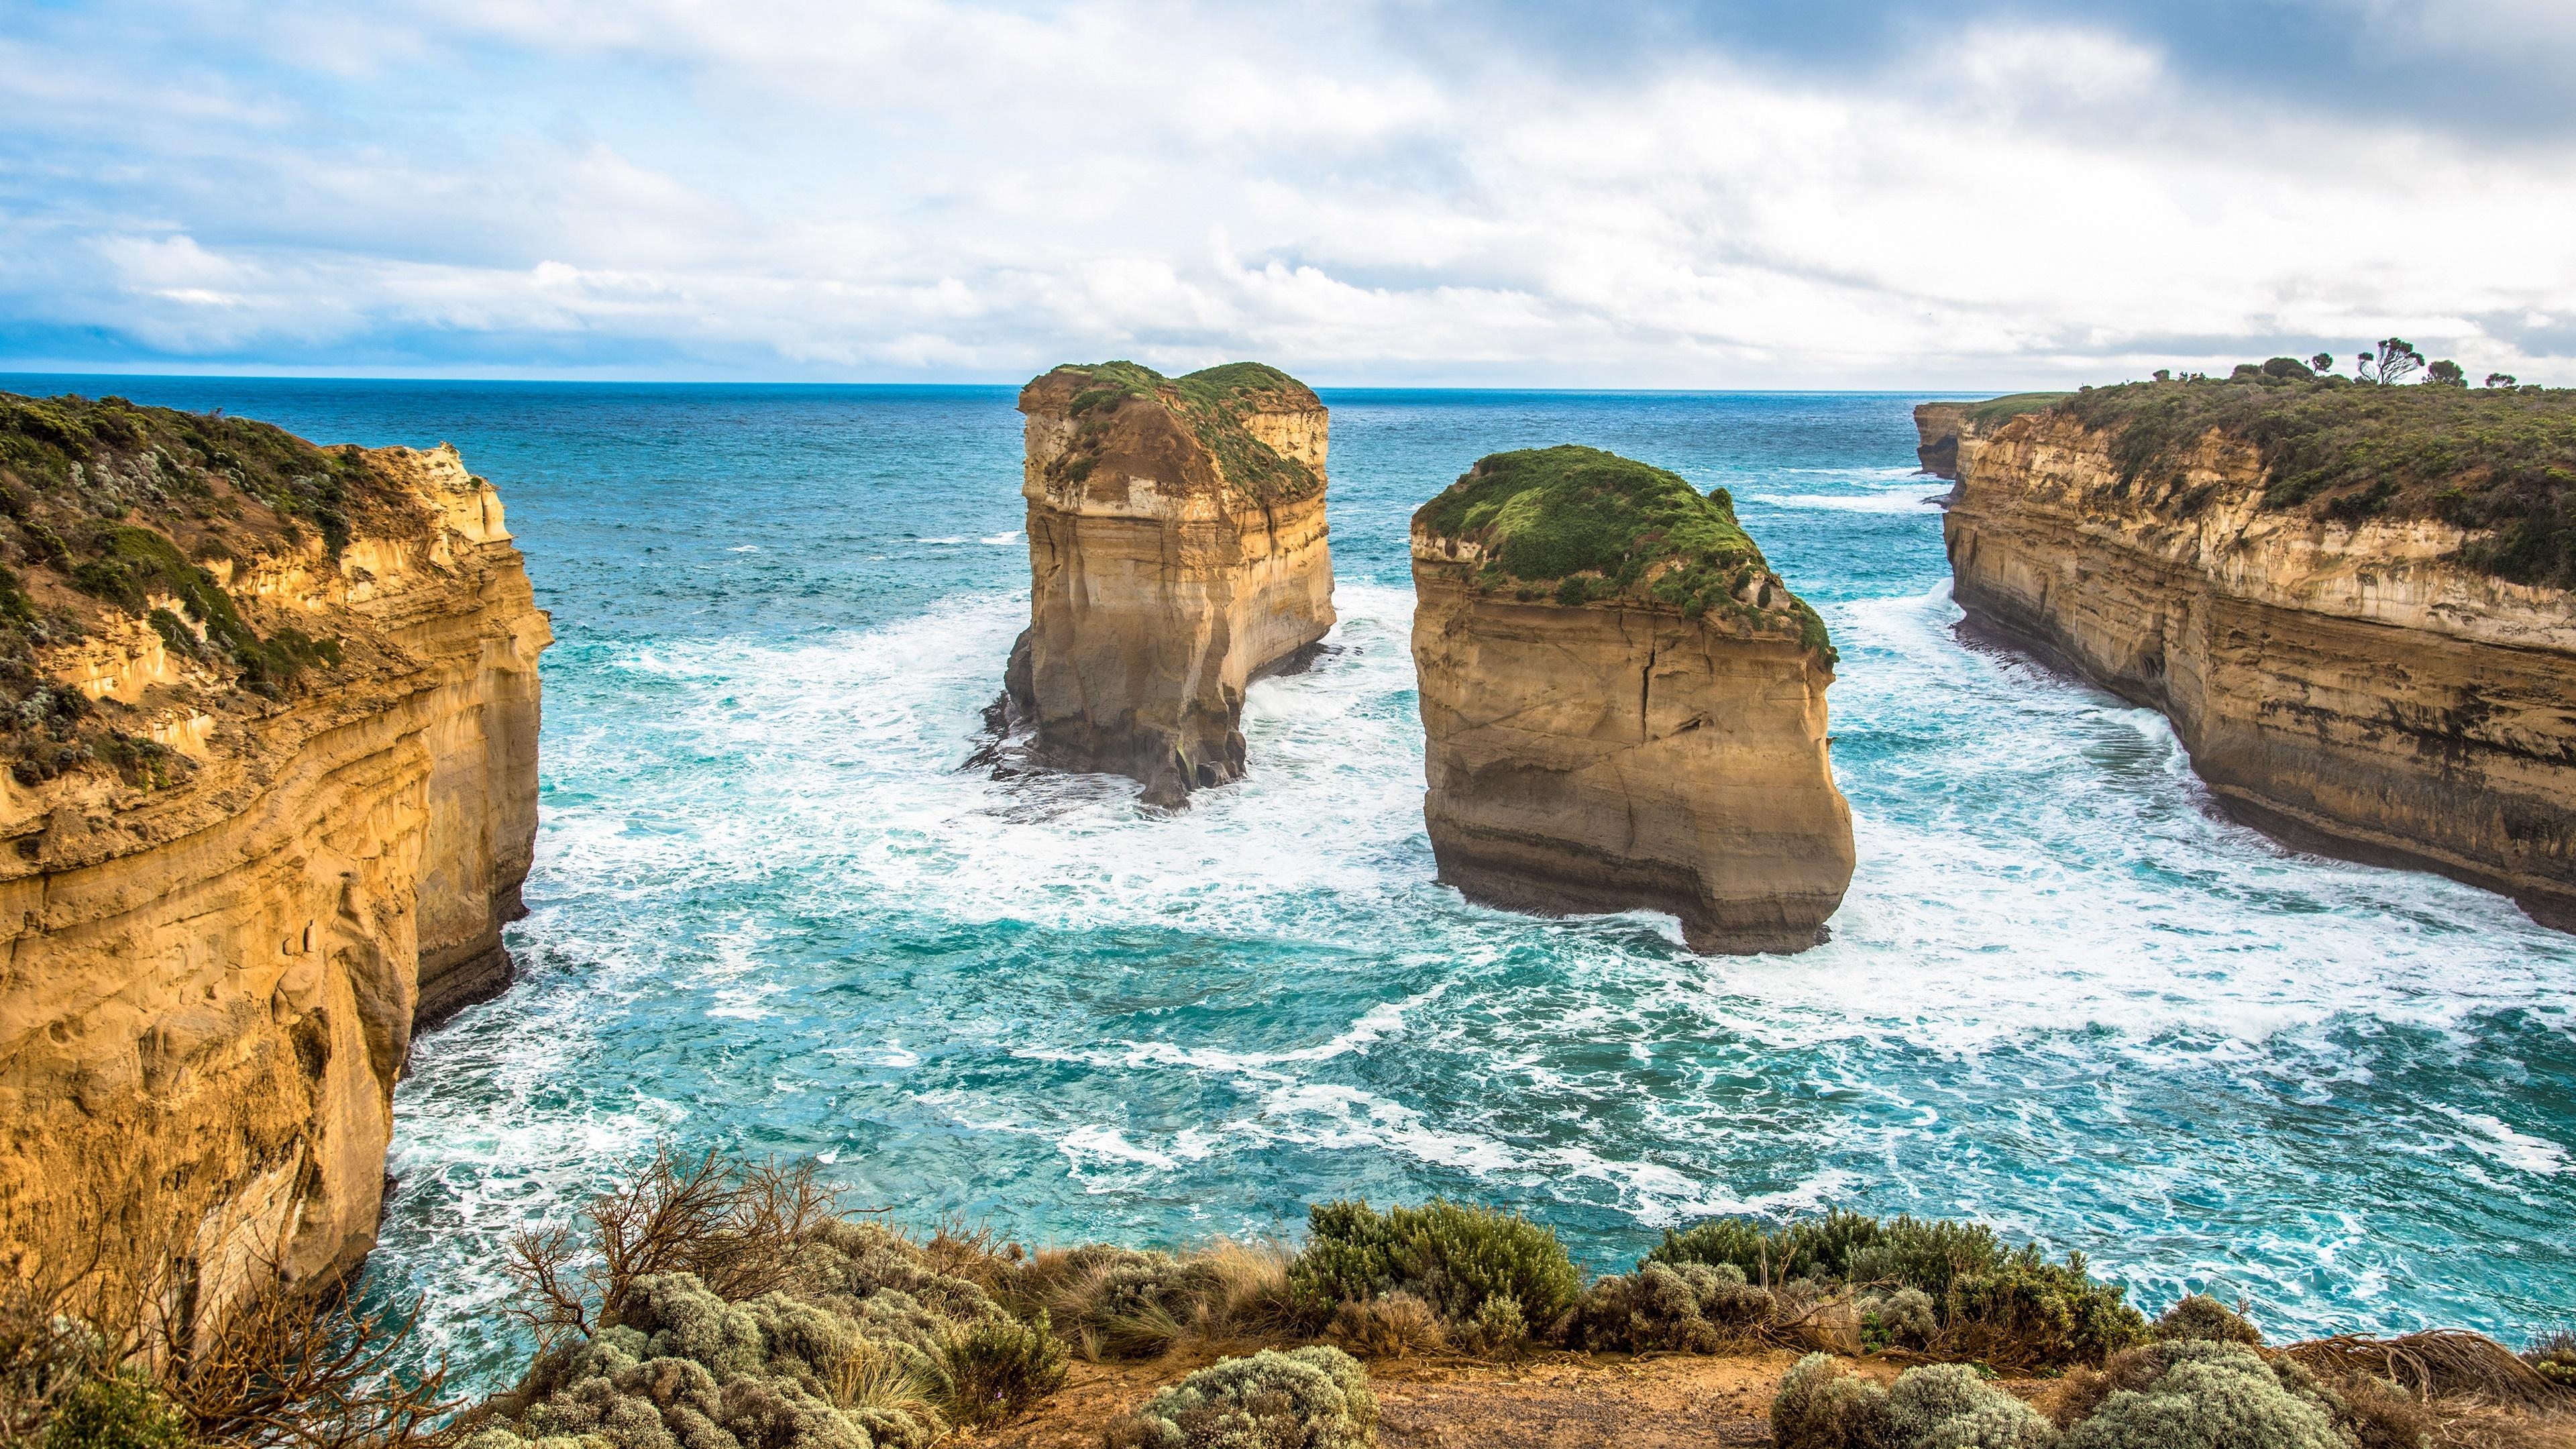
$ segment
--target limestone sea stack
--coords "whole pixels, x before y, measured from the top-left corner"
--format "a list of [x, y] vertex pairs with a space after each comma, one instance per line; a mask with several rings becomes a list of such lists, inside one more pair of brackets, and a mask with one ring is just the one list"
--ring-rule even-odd
[[1412, 639], [1427, 746], [1426, 822], [1442, 880], [1484, 903], [1554, 915], [1652, 909], [1677, 915], [1691, 949], [1707, 953], [1791, 952], [1818, 943], [1855, 867], [1851, 815], [1830, 774], [1826, 696], [1837, 658], [1821, 620], [1773, 573], [1721, 490], [1704, 497], [1678, 475], [1593, 448], [1566, 446], [1489, 456], [1413, 516], [1411, 544], [1417, 600]]
[[319, 448], [263, 424], [123, 404], [0, 396], [0, 837], [0, 911], [10, 943], [0, 997], [0, 1270], [44, 1275], [104, 1245], [114, 1267], [164, 1277], [169, 1306], [202, 1322], [272, 1264], [294, 1279], [336, 1278], [370, 1250], [378, 1222], [394, 1089], [416, 1030], [510, 982], [498, 928], [517, 913], [535, 831], [540, 652], [551, 639], [492, 489], [451, 450]]
[[2029, 649], [2170, 719], [2196, 770], [2228, 812], [2302, 849], [2441, 872], [2510, 895], [2538, 920], [2576, 929], [2576, 533], [2576, 392], [2310, 381], [2287, 359], [2228, 381], [2197, 379], [2094, 389], [1972, 425], [1945, 530], [1956, 598], [1972, 627]]
[[1248, 765], [1240, 719], [1245, 687], [1262, 674], [1300, 666], [1335, 621], [1326, 520], [1327, 411], [1312, 391], [1280, 371], [1254, 363], [1229, 364], [1171, 379], [1131, 362], [1059, 367], [1026, 385], [1018, 402], [1025, 419], [1024, 487], [1031, 572], [1031, 623], [1016, 644], [1005, 680], [1011, 709], [1034, 732], [1033, 759], [1050, 768], [1123, 774], [1145, 783], [1147, 804], [1185, 807], [1189, 791], [1238, 780]]

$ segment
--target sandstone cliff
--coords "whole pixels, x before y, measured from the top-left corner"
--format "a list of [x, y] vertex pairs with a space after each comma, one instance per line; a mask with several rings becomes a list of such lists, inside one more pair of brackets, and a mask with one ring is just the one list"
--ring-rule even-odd
[[2445, 389], [2190, 381], [2098, 390], [1987, 432], [1969, 454], [1945, 528], [1956, 597], [1971, 619], [2169, 717], [2203, 779], [2230, 812], [2304, 849], [2434, 870], [2511, 895], [2539, 920], [2576, 929], [2576, 595], [2568, 590], [2568, 538], [2547, 530], [2570, 473], [2543, 455], [2576, 443], [2566, 395], [2486, 397]]
[[1035, 734], [1033, 757], [1048, 767], [1124, 774], [1146, 783], [1148, 803], [1181, 807], [1189, 791], [1239, 779], [1247, 766], [1239, 719], [1245, 685], [1263, 672], [1297, 664], [1335, 621], [1326, 521], [1327, 412], [1311, 391], [1273, 368], [1235, 363], [1171, 380], [1132, 363], [1059, 367], [1024, 387], [1018, 405], [1026, 417], [1024, 481], [1032, 582], [1032, 622], [1015, 649], [1005, 681], [1011, 705]]
[[1691, 948], [1704, 952], [1796, 951], [1815, 944], [1846, 890], [1855, 863], [1850, 815], [1829, 771], [1826, 695], [1836, 659], [1820, 621], [1770, 570], [1722, 493], [1704, 498], [1676, 475], [1590, 448], [1566, 447], [1489, 456], [1413, 518], [1412, 551], [1417, 600], [1413, 638], [1427, 748], [1426, 822], [1442, 880], [1489, 904], [1553, 914], [1652, 908], [1678, 915]]
[[121, 404], [0, 399], [0, 635], [1, 745], [13, 763], [0, 793], [0, 914], [10, 938], [0, 1003], [0, 1254], [37, 1271], [100, 1243], [174, 1272], [164, 1303], [201, 1321], [267, 1263], [301, 1278], [345, 1272], [373, 1244], [395, 1082], [419, 1026], [508, 984], [498, 927], [515, 913], [534, 837], [539, 652], [551, 640], [492, 490], [449, 449], [318, 449], [263, 425]]
[[1974, 460], [1986, 436], [2019, 415], [2046, 409], [2070, 395], [2049, 392], [2015, 394], [1979, 402], [1946, 401], [1919, 404], [1912, 410], [1919, 437], [1917, 453], [1922, 471], [1955, 481]]

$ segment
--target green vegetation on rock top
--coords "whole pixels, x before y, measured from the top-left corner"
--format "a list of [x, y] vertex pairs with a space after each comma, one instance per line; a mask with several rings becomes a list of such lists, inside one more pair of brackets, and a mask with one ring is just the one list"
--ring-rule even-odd
[[[2267, 508], [2298, 510], [2348, 524], [2376, 517], [2434, 517], [2483, 535], [2464, 550], [2463, 562], [2512, 581], [2576, 588], [2576, 390], [2428, 385], [2375, 386], [2332, 377], [2307, 380], [2242, 371], [2230, 380], [2200, 378], [2089, 389], [2055, 404], [2058, 412], [2109, 436], [2121, 484], [2146, 491], [2178, 486], [2188, 462], [2212, 430], [2252, 445], [2262, 460]], [[2179, 501], [2186, 512], [2202, 500], [2187, 496]]]
[[2074, 393], [2041, 391], [2012, 394], [1962, 405], [1964, 416], [1977, 425], [1992, 427], [2024, 414], [2044, 411], [2073, 397]]
[[1677, 474], [1603, 450], [1574, 444], [1489, 455], [1415, 514], [1415, 528], [1477, 544], [1486, 560], [1476, 582], [1488, 590], [1511, 589], [1527, 601], [1546, 595], [1567, 606], [1616, 597], [1662, 602], [1695, 619], [1712, 610], [1754, 622], [1793, 621], [1803, 642], [1831, 662], [1836, 656], [1823, 625], [1810, 608], [1780, 583], [1734, 514], [1731, 498], [1722, 488], [1704, 496]]
[[377, 476], [362, 448], [321, 448], [262, 422], [134, 405], [118, 397], [40, 399], [0, 393], [0, 754], [23, 784], [36, 784], [92, 762], [104, 762], [134, 785], [163, 785], [188, 768], [186, 760], [120, 726], [119, 706], [92, 704], [77, 690], [52, 682], [38, 666], [39, 650], [78, 642], [113, 611], [150, 622], [173, 652], [201, 666], [236, 670], [241, 687], [272, 698], [306, 668], [340, 663], [340, 645], [282, 626], [263, 636], [206, 565], [317, 536], [334, 556], [348, 542], [353, 516], [409, 506], [390, 480]]
[[1096, 454], [1109, 415], [1130, 400], [1152, 401], [1164, 407], [1216, 458], [1229, 485], [1263, 503], [1293, 502], [1314, 496], [1325, 487], [1325, 478], [1301, 461], [1281, 455], [1242, 426], [1247, 415], [1279, 406], [1321, 408], [1320, 400], [1305, 385], [1276, 368], [1253, 362], [1224, 363], [1173, 379], [1135, 362], [1113, 361], [1095, 364], [1064, 364], [1051, 373], [1079, 378], [1070, 409], [1077, 424], [1076, 446], [1066, 465], [1088, 470], [1082, 459]]

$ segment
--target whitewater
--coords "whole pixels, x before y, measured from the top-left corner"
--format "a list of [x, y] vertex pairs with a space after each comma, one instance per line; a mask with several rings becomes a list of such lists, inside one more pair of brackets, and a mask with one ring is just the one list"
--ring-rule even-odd
[[[2151, 1310], [2194, 1288], [2245, 1299], [2276, 1334], [2465, 1325], [2519, 1338], [2575, 1310], [2576, 941], [2465, 885], [2294, 854], [2219, 816], [2160, 717], [1955, 635], [1933, 481], [1913, 473], [1907, 397], [1330, 392], [1337, 626], [1317, 667], [1249, 690], [1250, 778], [1171, 820], [1140, 815], [1129, 782], [1081, 776], [1000, 781], [961, 767], [1028, 603], [1009, 389], [664, 388], [116, 379], [137, 401], [227, 407], [329, 441], [456, 443], [497, 484], [560, 642], [545, 660], [542, 820], [514, 991], [422, 1040], [397, 1095], [396, 1188], [367, 1286], [387, 1300], [425, 1293], [432, 1340], [489, 1374], [514, 1351], [496, 1249], [514, 1229], [564, 1216], [658, 1142], [818, 1159], [852, 1198], [915, 1223], [962, 1218], [1029, 1242], [1294, 1235], [1310, 1201], [1452, 1196], [1514, 1207], [1556, 1227], [1588, 1268], [1622, 1270], [1667, 1228], [1710, 1213], [1862, 1210], [1979, 1217], [2057, 1253], [2080, 1251]], [[1536, 920], [1473, 907], [1432, 880], [1410, 653], [1404, 519], [1484, 451], [1568, 441], [1605, 445], [1728, 489], [1776, 567], [1824, 615], [1844, 658], [1831, 696], [1836, 774], [1855, 811], [1859, 868], [1828, 945], [1794, 957], [1696, 958], [1667, 917]], [[11, 390], [103, 390], [100, 380], [13, 379]]]

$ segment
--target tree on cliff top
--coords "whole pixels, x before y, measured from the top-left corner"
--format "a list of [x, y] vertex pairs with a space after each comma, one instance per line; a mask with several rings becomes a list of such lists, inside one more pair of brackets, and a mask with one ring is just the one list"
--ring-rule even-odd
[[2392, 337], [2379, 342], [2375, 351], [2358, 354], [2358, 373], [2363, 381], [2387, 385], [2397, 385], [2425, 366], [2426, 360], [2421, 352], [2403, 339]]

